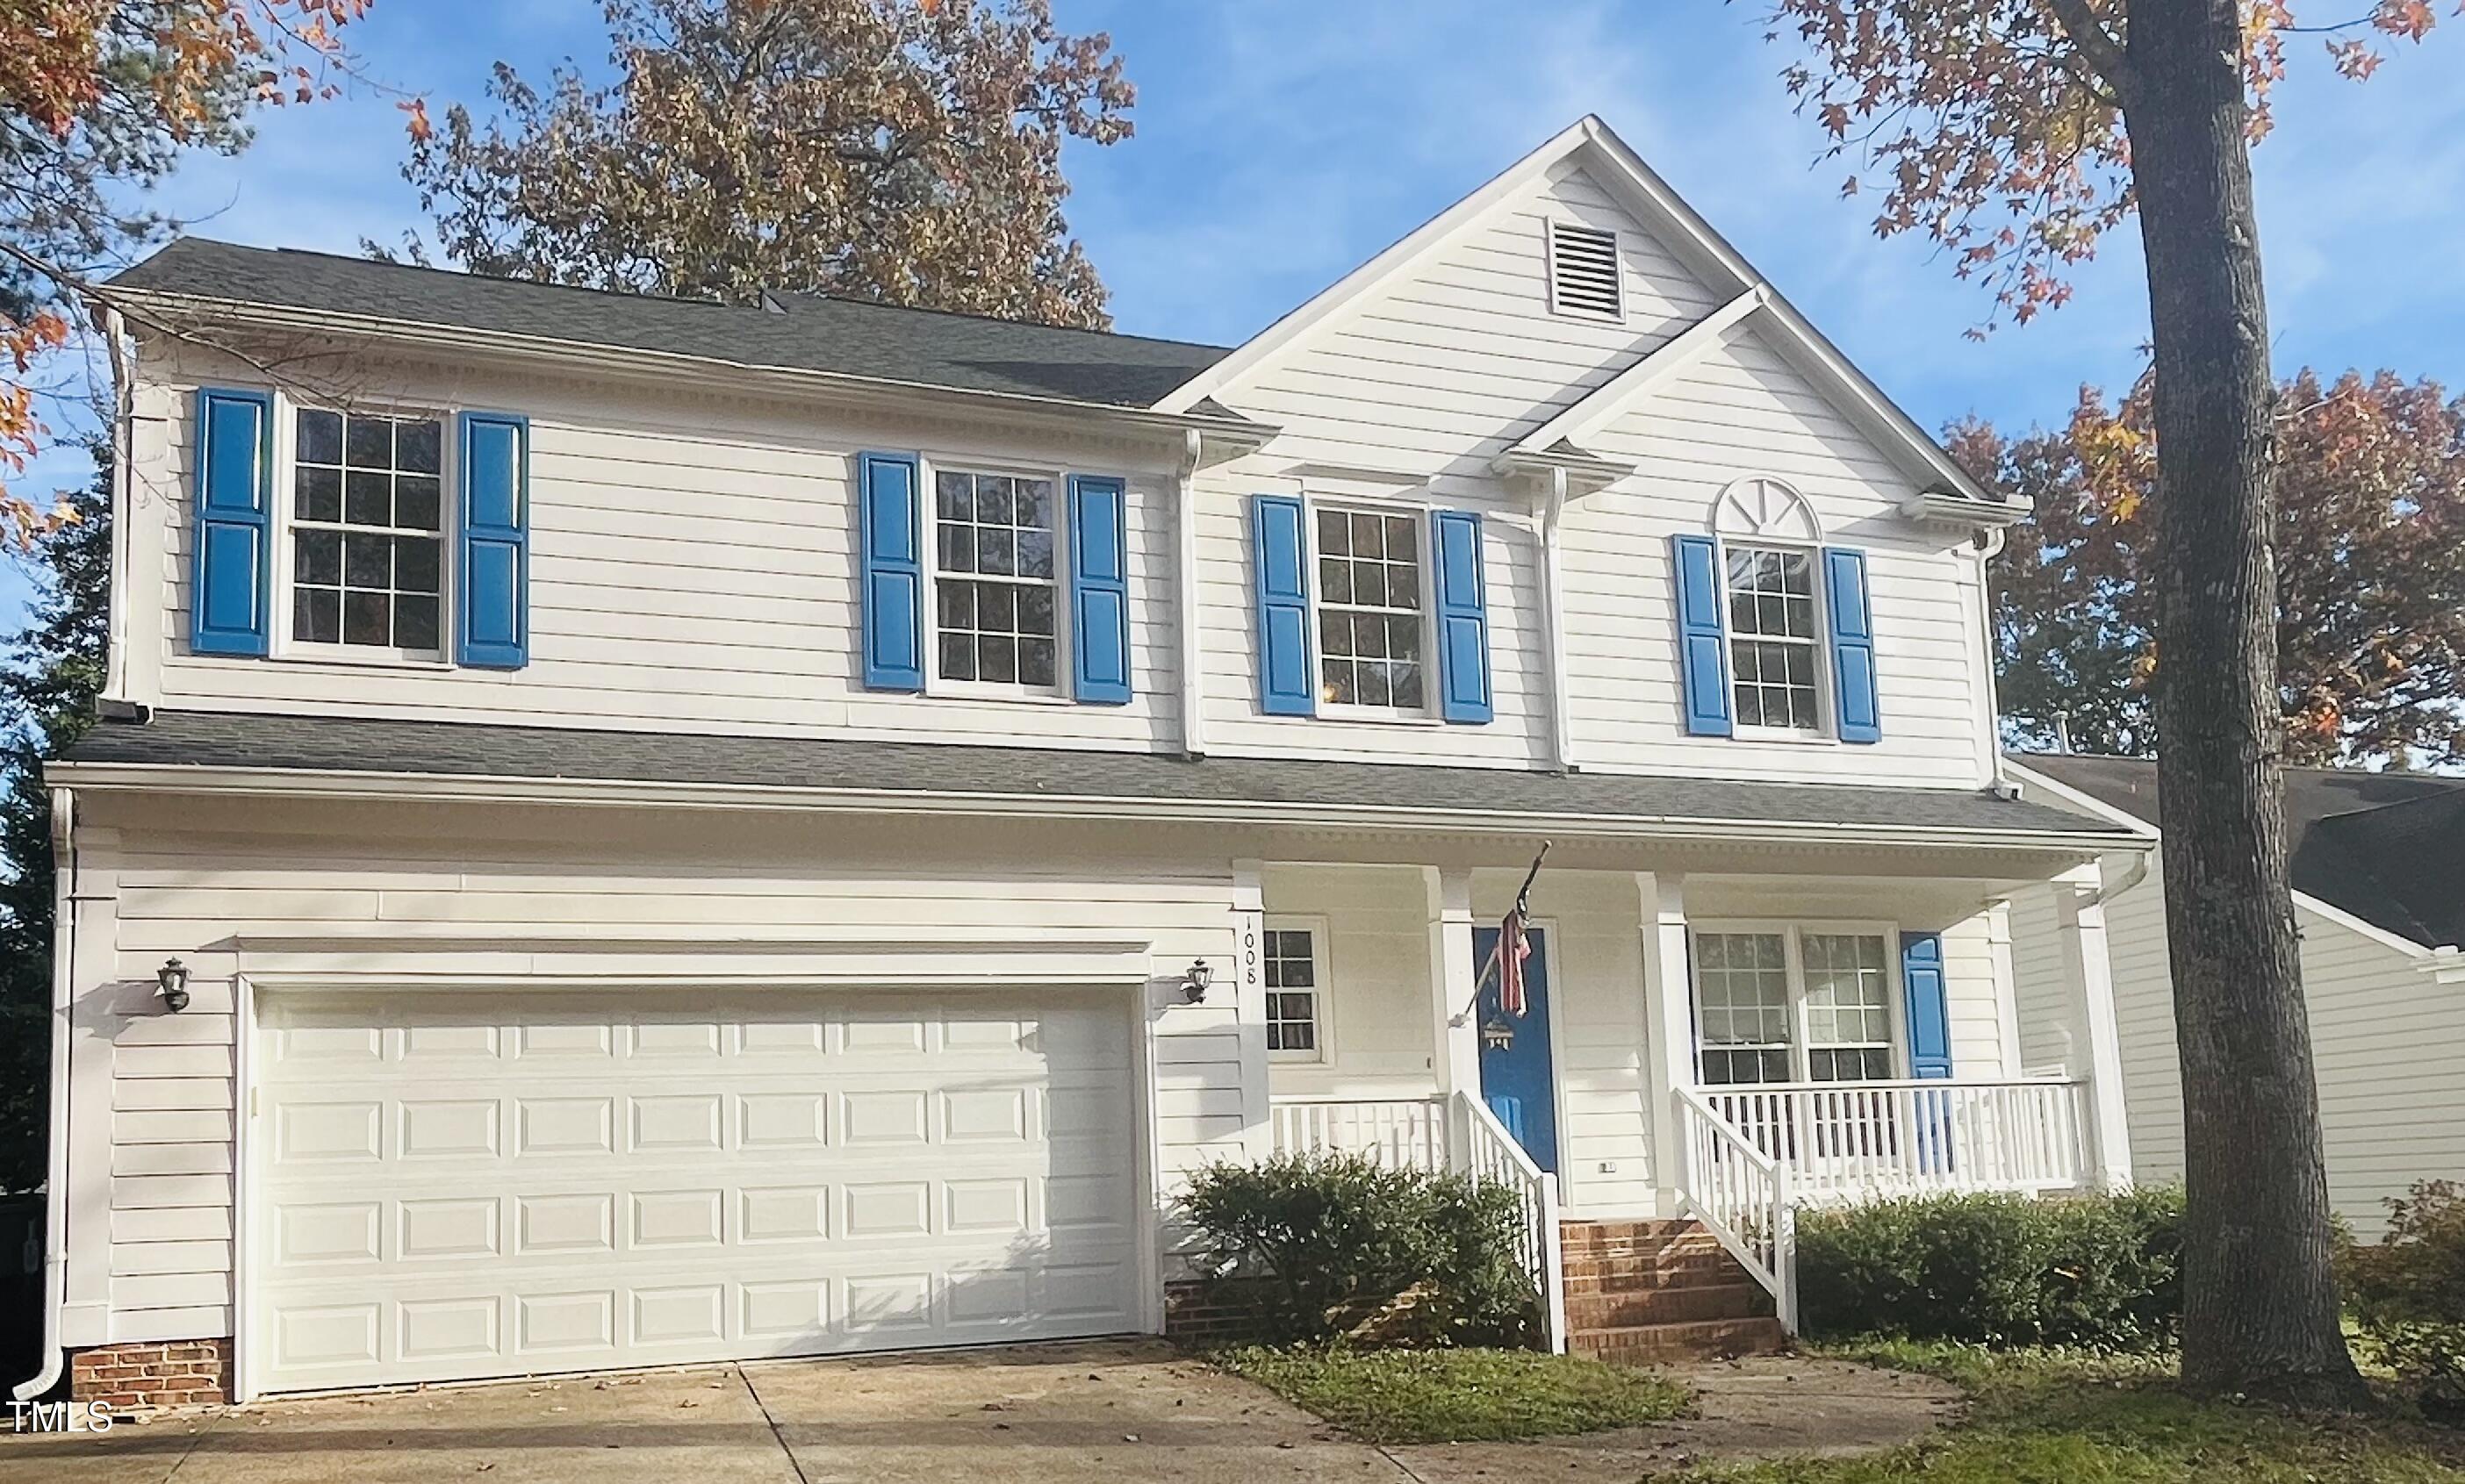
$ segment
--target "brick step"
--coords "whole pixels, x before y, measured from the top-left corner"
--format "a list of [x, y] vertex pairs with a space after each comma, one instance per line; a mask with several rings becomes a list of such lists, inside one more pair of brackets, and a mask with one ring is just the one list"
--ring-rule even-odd
[[1750, 1281], [1715, 1285], [1567, 1295], [1566, 1313], [1570, 1333], [1724, 1319], [1769, 1318], [1775, 1313], [1773, 1298], [1761, 1285]]
[[1696, 1289], [1726, 1287], [1751, 1279], [1732, 1261], [1721, 1265], [1673, 1271], [1648, 1268], [1599, 1273], [1566, 1273], [1564, 1287], [1568, 1298], [1593, 1295], [1624, 1295], [1654, 1292], [1682, 1292]]
[[1561, 1225], [1562, 1239], [1568, 1242], [1593, 1238], [1667, 1237], [1683, 1235], [1703, 1230], [1699, 1221], [1690, 1218], [1622, 1221], [1564, 1221]]
[[1568, 1353], [1615, 1364], [1649, 1365], [1694, 1359], [1776, 1353], [1788, 1349], [1788, 1336], [1776, 1318], [1750, 1318], [1630, 1326], [1571, 1332], [1568, 1337]]
[[1567, 1260], [1601, 1260], [1626, 1262], [1722, 1255], [1727, 1251], [1714, 1238], [1697, 1240], [1692, 1238], [1675, 1242], [1639, 1240], [1574, 1245], [1561, 1243], [1561, 1255]]
[[1663, 1285], [1689, 1281], [1732, 1282], [1743, 1271], [1738, 1263], [1725, 1252], [1716, 1254], [1659, 1260], [1646, 1258], [1571, 1259], [1563, 1263], [1563, 1271], [1568, 1278], [1610, 1278], [1640, 1276], [1660, 1280]]

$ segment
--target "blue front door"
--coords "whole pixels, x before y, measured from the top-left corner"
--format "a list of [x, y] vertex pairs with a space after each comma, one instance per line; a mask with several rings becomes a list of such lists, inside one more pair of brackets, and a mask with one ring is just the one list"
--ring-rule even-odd
[[1475, 1002], [1482, 1097], [1492, 1112], [1543, 1171], [1555, 1172], [1558, 1155], [1550, 1034], [1550, 988], [1546, 932], [1539, 928], [1527, 930], [1532, 951], [1524, 965], [1527, 1009], [1521, 1017], [1507, 1016], [1499, 1003], [1498, 967], [1490, 963], [1500, 934], [1497, 927], [1474, 929], [1474, 953], [1478, 984]]

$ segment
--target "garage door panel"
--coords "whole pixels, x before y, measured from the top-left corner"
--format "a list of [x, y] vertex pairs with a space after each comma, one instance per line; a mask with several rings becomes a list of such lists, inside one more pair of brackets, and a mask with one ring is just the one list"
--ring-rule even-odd
[[1101, 1333], [1136, 1328], [1139, 1306], [1128, 1017], [1090, 994], [656, 997], [611, 1007], [546, 996], [268, 999], [260, 1011], [263, 1065], [256, 1298], [266, 1390]]

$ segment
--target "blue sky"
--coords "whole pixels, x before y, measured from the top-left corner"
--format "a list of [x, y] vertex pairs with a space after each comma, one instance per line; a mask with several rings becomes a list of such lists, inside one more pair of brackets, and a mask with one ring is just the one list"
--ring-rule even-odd
[[[1874, 239], [1863, 204], [1839, 198], [1840, 166], [1813, 166], [1819, 131], [1793, 114], [1776, 77], [1787, 52], [1764, 41], [1759, 0], [1560, 0], [1534, 6], [1438, 0], [1053, 0], [1065, 30], [1110, 32], [1141, 94], [1130, 142], [1069, 151], [1073, 224], [1109, 285], [1121, 329], [1234, 344], [1405, 233], [1584, 112], [1599, 112], [1924, 426], [1975, 411], [2010, 426], [2059, 420], [2082, 381], [2118, 388], [2135, 374], [2147, 331], [2134, 231], [2121, 233], [2078, 279], [2077, 302], [2029, 326], [1965, 339], [1990, 306], [1919, 241]], [[2279, 128], [2256, 156], [2276, 354], [2280, 370], [2383, 366], [2465, 388], [2465, 34], [2444, 31], [2419, 55], [2400, 55], [2365, 88], [2336, 80], [2305, 44], [2279, 97]], [[424, 223], [399, 170], [402, 119], [389, 99], [369, 95], [266, 115], [255, 148], [234, 160], [195, 161], [163, 194], [199, 233], [243, 242], [352, 251], [363, 234], [389, 241]], [[371, 72], [444, 104], [477, 99], [496, 59], [541, 78], [562, 57], [605, 65], [597, 5], [588, 0], [381, 0], [358, 39]], [[0, 566], [0, 632], [13, 630], [27, 591], [25, 574]], [[47, 458], [31, 476], [35, 488], [74, 477], [73, 460]]]

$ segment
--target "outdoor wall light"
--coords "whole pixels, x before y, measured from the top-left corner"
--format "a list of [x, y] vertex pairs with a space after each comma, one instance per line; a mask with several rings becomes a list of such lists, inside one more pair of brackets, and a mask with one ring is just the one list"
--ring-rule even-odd
[[1203, 960], [1195, 960], [1186, 972], [1180, 987], [1185, 1003], [1195, 1005], [1203, 1002], [1212, 980], [1212, 968]]
[[190, 999], [187, 986], [189, 970], [176, 956], [168, 959], [158, 968], [156, 976], [162, 998], [169, 1010], [175, 1013], [186, 1009]]

